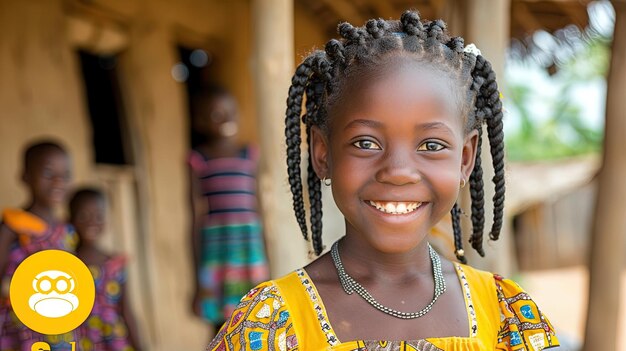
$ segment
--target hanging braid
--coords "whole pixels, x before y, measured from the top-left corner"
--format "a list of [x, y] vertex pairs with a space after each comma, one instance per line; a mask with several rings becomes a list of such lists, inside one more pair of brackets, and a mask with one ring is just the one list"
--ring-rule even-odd
[[[504, 188], [504, 155], [502, 121], [502, 107], [494, 73], [490, 63], [481, 56], [466, 52], [463, 37], [448, 37], [445, 21], [422, 21], [417, 12], [406, 11], [397, 22], [379, 19], [370, 20], [362, 27], [356, 27], [348, 23], [339, 23], [338, 32], [342, 39], [332, 39], [326, 45], [324, 51], [314, 51], [297, 68], [292, 80], [287, 101], [286, 128], [288, 177], [293, 199], [294, 211], [303, 236], [308, 240], [309, 233], [304, 202], [301, 166], [301, 122], [305, 125], [308, 145], [311, 126], [317, 126], [328, 133], [328, 111], [340, 101], [346, 91], [347, 83], [367, 72], [373, 72], [395, 54], [413, 57], [418, 61], [435, 65], [452, 78], [465, 93], [458, 97], [466, 133], [477, 129], [479, 138], [474, 170], [470, 178], [472, 232], [470, 240], [473, 248], [483, 255], [484, 207], [483, 172], [480, 152], [481, 146], [482, 125], [486, 124], [495, 175], [492, 180], [495, 186], [493, 223], [489, 236], [493, 241], [498, 238], [503, 222]], [[313, 168], [310, 154], [307, 169], [311, 239], [315, 253], [319, 254], [323, 251], [322, 234], [322, 216], [321, 183]], [[456, 255], [458, 259], [464, 262], [460, 216], [461, 210], [456, 203], [451, 211]], [[305, 114], [301, 107], [306, 96]]]
[[[477, 156], [475, 162], [469, 183], [470, 187], [471, 207], [472, 234], [470, 238], [470, 242], [472, 246], [480, 255], [484, 257], [483, 242], [483, 235], [485, 218], [484, 215], [484, 188], [482, 164], [481, 157]], [[482, 127], [478, 127], [478, 133], [477, 154], [480, 155], [482, 147]]]
[[[312, 158], [310, 156], [308, 160], [307, 177], [307, 183], [309, 192], [311, 233], [322, 233], [322, 210], [321, 183], [319, 178], [315, 172], [313, 166]], [[323, 93], [323, 85], [319, 84], [315, 85], [310, 84], [306, 89], [306, 113], [304, 117], [304, 123], [306, 124], [307, 144], [310, 145], [310, 130], [313, 120], [318, 114], [319, 105], [316, 103], [322, 99], [319, 95]], [[321, 239], [321, 235], [312, 235], [312, 241], [314, 252], [319, 255], [323, 249], [323, 244]]]
[[[503, 216], [505, 193], [504, 160], [504, 145], [503, 122], [502, 104], [496, 81], [495, 73], [490, 63], [482, 56], [478, 54], [473, 74], [475, 81], [479, 79], [484, 81], [476, 98], [476, 113], [486, 123], [494, 173], [492, 180], [495, 186], [495, 191], [493, 199], [493, 223], [489, 236], [491, 240], [498, 240], [503, 222]], [[480, 155], [476, 157], [479, 159]]]
[[453, 230], [453, 234], [455, 249], [455, 255], [461, 263], [468, 263], [464, 255], [462, 235], [460, 219], [460, 210], [457, 203], [455, 203], [451, 211], [452, 224]]
[[300, 133], [301, 129], [300, 124], [300, 118], [303, 95], [306, 88], [311, 70], [310, 66], [313, 58], [307, 58], [303, 63], [299, 65], [293, 78], [287, 101], [287, 109], [285, 121], [286, 127], [286, 134], [288, 177], [293, 200], [293, 205], [297, 221], [305, 240], [308, 240], [308, 233], [306, 225], [306, 216], [304, 208], [303, 193], [300, 164], [301, 160], [300, 153], [300, 148], [301, 140]]

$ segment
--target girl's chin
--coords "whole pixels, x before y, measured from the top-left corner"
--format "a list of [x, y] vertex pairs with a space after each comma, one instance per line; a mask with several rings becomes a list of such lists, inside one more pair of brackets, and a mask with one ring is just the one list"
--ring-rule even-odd
[[408, 238], [404, 237], [402, 238], [386, 240], [377, 240], [371, 243], [371, 246], [376, 250], [382, 253], [389, 254], [403, 254], [408, 253], [414, 250], [422, 244], [425, 239], [423, 238]]
[[65, 196], [55, 196], [53, 197], [48, 198], [46, 202], [51, 206], [60, 206], [64, 205]]
[[97, 241], [93, 239], [90, 239], [82, 238], [81, 242], [83, 246], [87, 247], [90, 246], [95, 246], [97, 243]]

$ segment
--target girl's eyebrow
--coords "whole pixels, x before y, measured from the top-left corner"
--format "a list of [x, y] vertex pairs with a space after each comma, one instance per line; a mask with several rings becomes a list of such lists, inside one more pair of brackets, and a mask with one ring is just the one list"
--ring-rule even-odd
[[437, 130], [441, 130], [454, 134], [452, 130], [445, 123], [439, 122], [429, 122], [431, 123], [426, 123], [420, 124], [416, 126], [416, 129], [423, 130], [433, 130], [433, 129]]
[[355, 128], [362, 126], [378, 129], [382, 129], [384, 127], [382, 122], [366, 119], [355, 119], [350, 122], [346, 125], [344, 129], [348, 129]]

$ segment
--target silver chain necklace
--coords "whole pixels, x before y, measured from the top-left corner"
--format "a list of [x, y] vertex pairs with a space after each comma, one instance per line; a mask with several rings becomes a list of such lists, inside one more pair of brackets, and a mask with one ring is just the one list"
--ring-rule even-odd
[[446, 290], [446, 285], [441, 266], [441, 261], [439, 256], [429, 243], [428, 245], [429, 253], [432, 264], [434, 281], [435, 283], [433, 299], [429, 304], [419, 311], [415, 312], [402, 312], [387, 307], [381, 304], [360, 284], [346, 272], [340, 259], [337, 240], [333, 245], [331, 249], [331, 256], [337, 271], [342, 287], [347, 294], [351, 295], [355, 292], [371, 305], [382, 312], [397, 318], [406, 319], [413, 319], [421, 317], [429, 313], [437, 300]]

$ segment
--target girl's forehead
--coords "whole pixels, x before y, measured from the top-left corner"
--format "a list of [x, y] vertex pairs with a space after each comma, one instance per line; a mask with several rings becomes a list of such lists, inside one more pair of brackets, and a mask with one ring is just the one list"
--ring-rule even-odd
[[368, 95], [382, 95], [397, 96], [409, 99], [417, 99], [426, 98], [430, 99], [437, 98], [443, 102], [451, 104], [456, 104], [455, 96], [451, 93], [455, 90], [454, 83], [449, 74], [441, 70], [426, 66], [408, 63], [391, 67], [382, 71], [383, 73], [378, 79], [372, 80], [365, 87], [364, 92]]
[[80, 201], [76, 207], [75, 213], [79, 213], [90, 212], [95, 210], [101, 212], [105, 210], [105, 204], [104, 199], [97, 197], [88, 197], [90, 198], [85, 198]]
[[414, 116], [418, 118], [428, 112], [448, 116], [453, 116], [461, 120], [460, 91], [458, 85], [447, 72], [424, 65], [413, 64], [409, 62], [395, 65], [389, 65], [375, 72], [357, 84], [344, 86], [347, 90], [340, 107], [333, 115], [370, 114], [385, 114], [391, 112], [397, 113], [415, 111], [422, 112]]
[[47, 152], [40, 155], [32, 165], [34, 170], [41, 171], [46, 168], [56, 167], [60, 167], [64, 169], [69, 167], [69, 156], [65, 153], [60, 151], [52, 150]]

